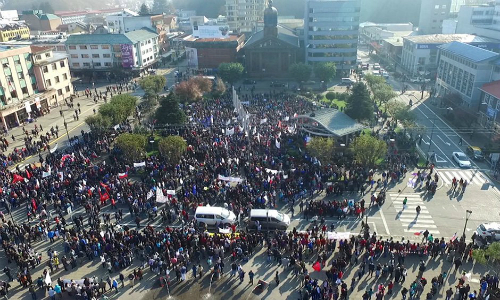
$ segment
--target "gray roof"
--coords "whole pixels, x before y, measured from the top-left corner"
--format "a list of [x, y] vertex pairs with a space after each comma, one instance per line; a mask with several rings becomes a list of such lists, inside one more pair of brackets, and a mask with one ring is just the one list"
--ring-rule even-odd
[[109, 44], [113, 45], [120, 44], [134, 44], [140, 41], [150, 39], [158, 36], [158, 34], [148, 29], [144, 28], [139, 30], [132, 31], [124, 34], [74, 34], [69, 36], [66, 42], [67, 45], [91, 44], [95, 45], [100, 44]]
[[345, 114], [336, 109], [330, 108], [324, 108], [305, 115], [300, 115], [296, 118], [307, 118], [313, 120], [323, 127], [333, 135], [337, 137], [340, 137], [363, 130], [365, 126], [357, 122]]
[[430, 35], [422, 35], [408, 36], [403, 38], [417, 44], [444, 44], [449, 43], [455, 41], [466, 43], [480, 43], [495, 42], [499, 41], [494, 39], [468, 34], [434, 34]]
[[[280, 25], [277, 26], [278, 30], [278, 34], [277, 38], [280, 40], [285, 42], [293, 46], [298, 47], [300, 46], [298, 37], [294, 34], [291, 30], [287, 29]], [[252, 35], [246, 42], [244, 46], [244, 47], [255, 43], [263, 39], [264, 37], [264, 30], [261, 30]]]
[[471, 45], [458, 42], [450, 42], [452, 43], [445, 44], [437, 47], [439, 48], [457, 55], [476, 63], [480, 62], [494, 58], [498, 58], [499, 54], [494, 52]]

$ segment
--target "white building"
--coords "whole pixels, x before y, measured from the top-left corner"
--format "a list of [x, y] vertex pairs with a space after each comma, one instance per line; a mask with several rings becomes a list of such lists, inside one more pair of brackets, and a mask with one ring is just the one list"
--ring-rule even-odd
[[0, 10], [0, 19], [11, 21], [19, 21], [19, 18], [17, 10]]
[[492, 76], [494, 68], [493, 62], [497, 60], [500, 56], [498, 53], [493, 52], [460, 42], [452, 42], [438, 47], [439, 51], [439, 58], [435, 88], [438, 96], [443, 96], [449, 93], [456, 93], [460, 94], [463, 101], [461, 104], [471, 108], [478, 108], [480, 96], [480, 89], [483, 85], [492, 81]]
[[500, 50], [500, 41], [488, 38], [467, 34], [452, 34], [448, 35], [442, 34], [434, 34], [432, 35], [423, 35], [403, 37], [402, 66], [410, 75], [415, 77], [432, 74], [436, 71], [438, 58], [438, 46], [456, 41], [476, 46], [482, 48], [494, 51]]
[[255, 33], [257, 30], [257, 23], [263, 21], [263, 12], [267, 6], [268, 2], [267, 0], [226, 0], [225, 7], [226, 11], [227, 21], [231, 31], [248, 34], [249, 33]]
[[225, 17], [220, 16], [216, 19], [210, 19], [204, 18], [202, 22], [194, 17], [191, 18], [192, 35], [197, 38], [228, 38], [230, 31], [229, 26]]
[[421, 0], [421, 6], [418, 29], [419, 34], [440, 34], [442, 31], [442, 26], [443, 20], [448, 19], [449, 17], [451, 2], [451, 0]]
[[151, 30], [147, 29], [142, 29], [122, 34], [89, 34], [73, 35], [69, 36], [66, 42], [67, 51], [69, 55], [70, 66], [72, 70], [93, 69], [100, 69], [105, 70], [114, 67], [122, 67], [130, 70], [139, 71], [149, 67], [157, 61], [159, 49], [158, 40], [158, 34]]
[[108, 28], [110, 33], [125, 33], [143, 28], [144, 27], [153, 29], [151, 21], [151, 16], [139, 16], [139, 14], [130, 10], [126, 9], [121, 12], [117, 14], [106, 16], [106, 24]]
[[360, 24], [359, 34], [360, 33], [359, 39], [363, 43], [369, 44], [375, 42], [381, 44], [382, 40], [393, 37], [400, 37], [407, 36], [412, 34], [414, 25], [411, 22], [407, 23], [394, 23], [380, 24], [368, 22]]
[[458, 13], [456, 33], [471, 33], [482, 36], [499, 39], [500, 35], [500, 0], [497, 0], [488, 5], [470, 6], [461, 6], [459, 13]]

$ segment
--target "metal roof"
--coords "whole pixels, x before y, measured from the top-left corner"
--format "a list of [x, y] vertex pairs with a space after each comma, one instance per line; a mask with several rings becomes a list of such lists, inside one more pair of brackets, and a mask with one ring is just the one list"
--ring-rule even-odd
[[319, 124], [315, 127], [323, 127], [316, 131], [312, 129], [311, 126], [307, 127], [303, 127], [304, 130], [314, 134], [326, 136], [326, 135], [338, 137], [342, 137], [347, 135], [353, 133], [363, 130], [365, 126], [357, 122], [345, 114], [336, 109], [330, 108], [324, 108], [308, 114], [296, 116], [297, 119], [308, 119]]
[[[298, 37], [290, 30], [287, 29], [280, 25], [277, 26], [278, 31], [278, 35], [277, 37], [278, 39], [287, 43], [293, 46], [298, 47], [300, 46]], [[261, 30], [252, 35], [247, 41], [244, 46], [245, 47], [255, 43], [263, 39], [264, 37], [264, 30]]]
[[86, 45], [91, 44], [95, 45], [100, 44], [109, 44], [113, 45], [120, 44], [134, 44], [139, 42], [145, 40], [153, 38], [158, 37], [158, 34], [148, 29], [144, 28], [123, 34], [74, 34], [69, 36], [66, 42], [67, 45], [78, 45], [82, 44]]
[[454, 54], [476, 63], [480, 62], [494, 58], [498, 58], [499, 54], [491, 51], [474, 46], [455, 41], [450, 43], [439, 46], [437, 47], [443, 50]]
[[131, 42], [135, 44], [135, 43], [146, 40], [158, 37], [157, 33], [147, 28], [143, 28], [138, 30], [127, 32], [129, 33], [125, 33], [125, 35]]
[[499, 41], [494, 39], [468, 34], [434, 34], [430, 35], [420, 35], [410, 36], [404, 37], [404, 39], [412, 42], [418, 44], [444, 44], [452, 42], [457, 41], [465, 43], [480, 43], [497, 42]]

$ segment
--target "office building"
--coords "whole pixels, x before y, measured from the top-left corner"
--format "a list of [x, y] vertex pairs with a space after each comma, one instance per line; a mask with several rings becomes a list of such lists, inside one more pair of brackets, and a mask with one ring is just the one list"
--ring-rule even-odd
[[21, 20], [25, 21], [29, 28], [33, 31], [55, 31], [62, 24], [61, 19], [57, 16], [53, 14], [49, 14], [45, 13], [41, 10], [29, 10], [27, 11], [23, 11], [21, 16]]
[[415, 77], [424, 76], [429, 77], [436, 72], [438, 57], [438, 46], [456, 41], [472, 45], [481, 48], [497, 52], [500, 51], [500, 41], [493, 39], [467, 34], [452, 34], [448, 35], [442, 34], [434, 34], [432, 35], [420, 35], [403, 37], [403, 45], [401, 65], [411, 76]]
[[6, 21], [0, 20], [0, 42], [6, 42], [11, 40], [30, 39], [30, 31], [28, 27], [24, 22], [14, 21]]
[[87, 34], [73, 35], [69, 36], [65, 43], [69, 57], [70, 67], [72, 71], [78, 71], [85, 70], [108, 71], [113, 67], [117, 67], [132, 71], [140, 71], [153, 65], [158, 59], [159, 49], [157, 32], [147, 29], [143, 29], [121, 34]]
[[226, 0], [225, 6], [227, 19], [227, 22], [231, 31], [240, 33], [251, 34], [257, 31], [257, 23], [263, 21], [263, 12], [266, 8], [268, 3], [267, 0]]
[[441, 34], [443, 26], [443, 20], [448, 19], [450, 11], [451, 4], [451, 0], [421, 0], [421, 8], [420, 12], [418, 28], [419, 34], [425, 35], [432, 34]]
[[499, 39], [500, 35], [500, 0], [497, 0], [487, 5], [466, 6], [468, 5], [461, 6], [457, 19], [456, 33], [471, 33], [486, 37]]
[[311, 64], [317, 62], [334, 62], [337, 66], [337, 70], [349, 70], [355, 68], [356, 64], [359, 26], [360, 6], [360, 0], [306, 0], [304, 32], [305, 52], [306, 62]]

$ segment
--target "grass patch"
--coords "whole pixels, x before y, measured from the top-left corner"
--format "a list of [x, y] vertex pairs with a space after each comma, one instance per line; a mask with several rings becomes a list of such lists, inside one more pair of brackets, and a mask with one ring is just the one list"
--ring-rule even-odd
[[322, 103], [327, 105], [330, 104], [335, 104], [338, 108], [338, 109], [343, 111], [345, 109], [346, 105], [346, 101], [341, 100], [337, 99], [333, 99], [332, 101], [328, 100], [323, 94], [323, 98], [319, 101]]
[[148, 137], [148, 144], [146, 148], [147, 152], [147, 157], [155, 156], [159, 155], [158, 144], [161, 138], [162, 137], [158, 134], [154, 134], [154, 142], [152, 146], [149, 142], [149, 134]]
[[422, 168], [428, 167], [427, 166], [427, 160], [423, 157], [419, 156], [419, 161], [418, 159], [417, 167]]

